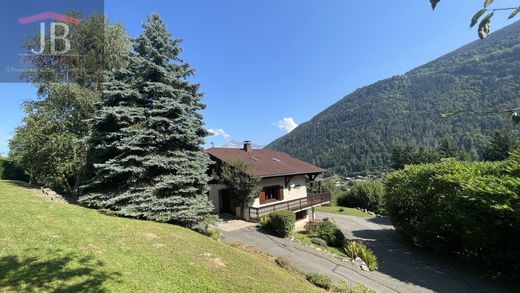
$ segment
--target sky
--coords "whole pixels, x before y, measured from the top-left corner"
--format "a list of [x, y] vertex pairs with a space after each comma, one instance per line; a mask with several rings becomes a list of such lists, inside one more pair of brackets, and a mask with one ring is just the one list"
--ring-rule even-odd
[[[149, 13], [158, 12], [174, 36], [184, 39], [182, 57], [196, 69], [193, 81], [200, 83], [207, 108], [203, 111], [206, 127], [214, 134], [207, 138], [207, 145], [224, 146], [233, 141], [251, 140], [254, 144], [262, 146], [289, 132], [356, 89], [395, 75], [402, 74], [418, 66], [435, 59], [477, 38], [476, 30], [468, 27], [473, 14], [481, 8], [482, 0], [443, 0], [433, 13], [428, 0], [368, 0], [358, 1], [336, 0], [155, 0], [140, 1], [106, 0], [105, 10], [112, 21], [123, 22], [132, 37], [142, 32], [141, 25]], [[34, 88], [28, 84], [13, 84], [1, 83], [0, 90], [2, 100], [0, 111], [0, 154], [8, 153], [8, 140], [23, 117], [22, 101], [36, 98]], [[506, 13], [497, 13], [492, 24], [493, 31], [508, 24]], [[506, 7], [518, 5], [518, 0], [495, 1], [497, 6]]]

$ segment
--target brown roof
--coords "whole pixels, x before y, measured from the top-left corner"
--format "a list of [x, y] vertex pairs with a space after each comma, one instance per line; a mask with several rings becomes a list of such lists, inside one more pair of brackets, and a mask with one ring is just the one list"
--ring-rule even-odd
[[248, 168], [246, 172], [248, 175], [262, 177], [270, 177], [305, 174], [320, 173], [324, 171], [324, 170], [316, 166], [290, 156], [287, 153], [262, 149], [253, 149], [248, 152], [243, 149], [233, 148], [210, 148], [207, 151], [212, 158], [226, 163], [232, 165], [239, 161], [243, 161], [247, 164]]

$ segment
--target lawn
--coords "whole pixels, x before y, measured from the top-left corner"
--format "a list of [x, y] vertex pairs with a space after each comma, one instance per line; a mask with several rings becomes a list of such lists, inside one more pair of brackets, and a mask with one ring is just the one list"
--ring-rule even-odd
[[[310, 245], [314, 245], [311, 241], [312, 237], [311, 237], [304, 231], [299, 231], [301, 232], [296, 232], [292, 234], [294, 238], [300, 241], [305, 244]], [[339, 256], [346, 256], [346, 254], [343, 248], [344, 247], [333, 247], [328, 246], [324, 247], [319, 247]]]
[[13, 182], [0, 181], [0, 291], [54, 291], [75, 292], [79, 291], [152, 292], [310, 292], [319, 290], [304, 279], [302, 275], [285, 270], [276, 265], [271, 258], [257, 254], [250, 253], [177, 226], [152, 222], [106, 216], [90, 209], [53, 201], [40, 197], [37, 191], [24, 188]]
[[[343, 215], [348, 215], [367, 218], [373, 218], [374, 216], [368, 213], [366, 213], [357, 209], [344, 207], [334, 206], [321, 206], [316, 208], [316, 211], [321, 212], [338, 214]], [[344, 209], [341, 212], [340, 209]]]

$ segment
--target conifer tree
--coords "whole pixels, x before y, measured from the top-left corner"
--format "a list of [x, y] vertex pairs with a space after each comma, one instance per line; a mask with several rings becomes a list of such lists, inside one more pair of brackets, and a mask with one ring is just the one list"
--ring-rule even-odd
[[145, 126], [148, 146], [152, 150], [142, 159], [146, 169], [145, 178], [147, 184], [142, 191], [146, 194], [134, 207], [136, 212], [147, 218], [159, 221], [170, 222], [192, 227], [202, 222], [214, 208], [207, 197], [209, 176], [206, 174], [211, 160], [202, 147], [207, 132], [203, 127], [202, 115], [198, 112], [206, 107], [201, 103], [202, 94], [198, 92], [199, 85], [191, 83], [187, 80], [194, 72], [190, 65], [181, 59], [180, 39], [173, 39], [167, 29], [165, 24], [157, 14], [152, 14], [144, 25], [144, 33], [136, 40], [135, 49], [141, 61], [138, 74], [142, 82], [140, 88], [141, 94], [150, 102], [150, 112]]
[[455, 158], [459, 152], [452, 139], [451, 136], [446, 135], [441, 139], [440, 144], [438, 151], [439, 155], [443, 158]]
[[87, 204], [112, 211], [119, 215], [174, 223], [198, 229], [214, 208], [207, 197], [209, 176], [207, 172], [210, 159], [202, 148], [203, 140], [207, 133], [203, 126], [201, 111], [205, 107], [201, 102], [202, 95], [198, 91], [199, 85], [191, 83], [188, 79], [194, 72], [190, 65], [182, 60], [179, 55], [182, 51], [179, 39], [172, 39], [164, 23], [157, 14], [152, 14], [144, 25], [144, 32], [134, 43], [135, 54], [132, 58], [126, 75], [120, 71], [107, 87], [103, 116], [96, 122], [99, 137], [93, 136], [92, 141], [95, 145], [94, 157], [104, 163], [95, 165], [97, 178], [90, 186], [98, 193], [91, 192], [83, 201]]
[[146, 150], [139, 143], [139, 138], [146, 119], [146, 102], [135, 88], [136, 75], [132, 72], [136, 67], [135, 57], [129, 57], [130, 62], [127, 69], [123, 69], [109, 73], [107, 78], [107, 82], [103, 84], [103, 100], [97, 115], [92, 121], [93, 125], [93, 133], [89, 140], [90, 149], [88, 155], [88, 160], [94, 171], [93, 179], [85, 186], [87, 193], [79, 200], [83, 204], [104, 210], [122, 211], [132, 196], [138, 196], [135, 192], [135, 186], [142, 174], [142, 163], [140, 158], [145, 154]]

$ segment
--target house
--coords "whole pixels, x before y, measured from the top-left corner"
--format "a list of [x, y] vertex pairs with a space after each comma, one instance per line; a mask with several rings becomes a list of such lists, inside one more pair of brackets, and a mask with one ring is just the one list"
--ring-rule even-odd
[[304, 220], [314, 216], [311, 211], [315, 207], [330, 202], [330, 193], [321, 189], [321, 185], [316, 179], [324, 170], [312, 164], [302, 161], [282, 152], [262, 149], [252, 149], [251, 142], [245, 141], [243, 148], [211, 148], [206, 151], [215, 163], [216, 169], [224, 163], [232, 166], [241, 161], [247, 165], [246, 174], [254, 177], [261, 178], [260, 183], [261, 191], [258, 197], [249, 203], [242, 213], [239, 207], [233, 207], [229, 192], [225, 186], [216, 183], [211, 185], [209, 196], [215, 207], [215, 212], [232, 214], [238, 216], [243, 215], [243, 220], [258, 221], [260, 217], [267, 215], [273, 211], [288, 210], [295, 212], [297, 220]]

